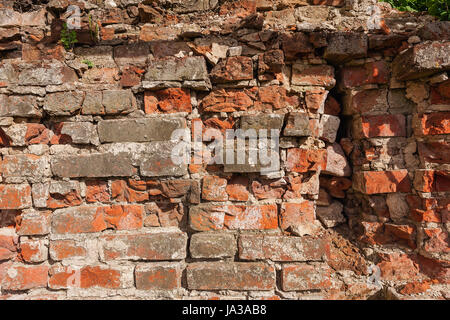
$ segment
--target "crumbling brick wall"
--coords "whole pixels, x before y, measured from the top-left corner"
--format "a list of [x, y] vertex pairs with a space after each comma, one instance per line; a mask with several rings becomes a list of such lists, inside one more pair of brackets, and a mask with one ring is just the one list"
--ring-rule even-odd
[[[247, 0], [85, 1], [55, 0], [40, 2], [5, 0], [0, 6], [0, 298], [61, 299], [113, 297], [135, 299], [171, 298], [176, 299], [290, 299], [449, 298], [449, 190], [450, 46], [449, 24], [424, 15], [400, 13], [370, 0]], [[200, 134], [211, 127], [224, 135], [227, 129], [280, 129], [279, 149], [274, 150], [281, 165], [272, 171], [262, 171], [264, 163], [208, 164], [202, 152], [192, 151], [190, 164], [174, 164], [170, 156], [176, 144], [171, 133], [186, 127], [193, 136], [198, 125], [201, 145], [211, 145], [211, 139]], [[81, 23], [73, 49], [65, 49], [61, 42], [63, 23], [72, 17], [66, 12], [69, 5], [80, 7]]]

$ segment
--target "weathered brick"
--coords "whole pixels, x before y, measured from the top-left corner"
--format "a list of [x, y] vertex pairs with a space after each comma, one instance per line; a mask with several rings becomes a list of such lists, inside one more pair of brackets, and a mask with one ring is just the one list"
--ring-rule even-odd
[[394, 115], [378, 115], [368, 116], [370, 115], [363, 116], [359, 119], [355, 121], [354, 126], [354, 131], [355, 137], [362, 138], [387, 137], [406, 136], [406, 120], [404, 115], [400, 114]]
[[274, 288], [275, 284], [275, 271], [273, 267], [267, 264], [261, 263], [248, 263], [230, 262], [224, 263], [220, 262], [204, 263], [201, 262], [189, 264], [187, 268], [187, 281], [189, 289], [200, 290], [270, 290]]
[[27, 184], [21, 184], [19, 185], [0, 185], [0, 209], [21, 209], [28, 208], [32, 206], [31, 192], [31, 187]]
[[328, 289], [331, 285], [331, 270], [326, 264], [287, 264], [283, 266], [281, 274], [282, 280], [282, 286], [283, 290], [288, 291], [317, 290], [323, 290]]
[[381, 272], [381, 278], [384, 280], [407, 280], [416, 278], [419, 272], [419, 268], [417, 264], [412, 260], [410, 256], [400, 253], [394, 253], [390, 254], [380, 254], [381, 261], [377, 265]]
[[31, 209], [32, 210], [27, 210], [23, 212], [17, 225], [16, 226], [16, 231], [18, 235], [45, 235], [50, 232], [51, 218], [51, 211], [38, 211]]
[[124, 180], [115, 180], [111, 182], [111, 193], [112, 199], [115, 199], [116, 201], [137, 202], [141, 202], [145, 201], [149, 199], [149, 195], [147, 191], [147, 185], [145, 181], [138, 181], [129, 179], [128, 182]]
[[125, 114], [129, 113], [133, 111], [137, 108], [136, 100], [131, 90], [107, 90], [102, 92], [102, 102], [106, 114]]
[[144, 210], [142, 205], [114, 205], [110, 206], [97, 207], [83, 206], [56, 210], [53, 214], [52, 221], [52, 232], [60, 234], [87, 233], [100, 232], [109, 228], [119, 230], [132, 230], [141, 228], [143, 225]]
[[181, 269], [178, 264], [168, 263], [155, 263], [157, 264], [140, 265], [136, 266], [135, 270], [136, 288], [139, 290], [172, 290], [177, 289], [181, 287]]
[[340, 77], [340, 85], [343, 88], [352, 88], [361, 86], [369, 84], [386, 84], [389, 79], [389, 69], [385, 61], [381, 60], [382, 61], [378, 61], [367, 63], [361, 66], [355, 66], [345, 67], [341, 70]]
[[339, 117], [331, 115], [325, 114], [323, 114], [320, 119], [319, 126], [319, 137], [324, 140], [328, 142], [333, 143], [335, 142], [340, 123], [340, 121]]
[[20, 242], [20, 255], [21, 259], [26, 262], [33, 263], [43, 262], [47, 260], [48, 256], [48, 249], [44, 240], [28, 240], [22, 239]]
[[228, 195], [226, 191], [227, 180], [216, 176], [207, 176], [203, 178], [202, 197], [204, 200], [215, 201], [224, 201], [228, 200]]
[[19, 75], [18, 80], [18, 84], [23, 85], [45, 86], [48, 85], [60, 85], [64, 83], [75, 82], [78, 78], [75, 71], [61, 62], [56, 60], [52, 60], [51, 62], [41, 61], [40, 62], [26, 63], [21, 64], [22, 69]]
[[136, 173], [136, 169], [133, 167], [130, 154], [122, 152], [117, 154], [108, 153], [70, 156], [56, 156], [51, 159], [51, 167], [53, 174], [59, 177], [99, 177], [122, 176], [131, 176]]
[[86, 91], [85, 96], [81, 110], [82, 114], [91, 115], [101, 115], [105, 114], [105, 108], [102, 103], [102, 96], [103, 96], [101, 91]]
[[330, 175], [342, 177], [342, 176], [347, 177], [351, 175], [352, 171], [351, 167], [341, 147], [338, 143], [334, 143], [327, 147], [327, 158], [326, 167], [321, 171], [325, 174], [330, 174]]
[[139, 40], [145, 42], [149, 41], [164, 40], [175, 40], [179, 36], [181, 32], [180, 28], [178, 28], [167, 26], [168, 27], [158, 25], [150, 24], [144, 24], [140, 30], [139, 36]]
[[322, 150], [318, 149], [317, 150], [311, 149], [292, 148], [287, 150], [287, 155], [286, 166], [287, 170], [294, 172], [299, 172], [299, 173], [311, 171], [319, 171], [326, 168], [326, 158], [327, 154], [326, 150]]
[[334, 76], [334, 67], [327, 65], [312, 65], [298, 64], [298, 63], [293, 65], [292, 70], [292, 76], [291, 83], [292, 85], [307, 86], [319, 86], [324, 87], [329, 89], [333, 87], [336, 83]]
[[180, 146], [179, 142], [169, 141], [154, 141], [156, 142], [149, 143], [148, 147], [145, 151], [145, 157], [142, 161], [140, 167], [140, 171], [141, 175], [146, 177], [167, 176], [181, 176], [187, 173], [187, 165], [183, 163], [179, 164], [175, 164], [172, 160], [172, 153], [175, 147]]
[[323, 57], [328, 60], [334, 63], [341, 63], [352, 59], [359, 58], [366, 56], [367, 52], [368, 46], [367, 36], [365, 34], [348, 32], [338, 32], [330, 35], [328, 39], [328, 45], [325, 50]]
[[448, 52], [450, 49], [450, 41], [439, 42], [438, 40], [430, 43], [420, 43], [399, 54], [393, 61], [393, 73], [396, 78], [400, 80], [408, 80], [417, 79], [432, 74], [441, 70], [450, 70], [450, 59]]
[[408, 170], [395, 170], [391, 171], [375, 171], [355, 172], [353, 176], [353, 188], [363, 193], [368, 194], [386, 193], [397, 192], [410, 192], [411, 188], [411, 183], [408, 174]]
[[344, 108], [343, 113], [347, 115], [356, 114], [360, 114], [381, 113], [385, 114], [389, 108], [388, 98], [388, 94], [386, 89], [371, 89], [369, 90], [355, 91], [351, 91], [345, 95], [343, 100], [344, 104]]
[[46, 95], [43, 109], [48, 113], [53, 116], [58, 116], [71, 115], [78, 111], [81, 107], [84, 97], [84, 92], [57, 92], [55, 93], [50, 93]]
[[191, 98], [189, 90], [181, 88], [169, 88], [165, 89], [156, 91], [145, 91], [144, 96], [145, 110], [146, 114], [159, 113], [192, 112]]
[[49, 166], [49, 161], [48, 157], [44, 156], [38, 156], [30, 154], [22, 154], [20, 155], [12, 155], [4, 156], [2, 161], [0, 163], [1, 170], [4, 178], [17, 178], [21, 177], [30, 180], [34, 182], [41, 180], [42, 178], [50, 176], [51, 174]]
[[254, 195], [257, 199], [281, 199], [285, 191], [285, 184], [286, 184], [283, 180], [277, 179], [273, 179], [269, 180], [265, 179], [260, 179], [258, 180], [254, 180], [251, 185], [252, 191]]
[[192, 258], [205, 258], [210, 259], [221, 258], [234, 257], [236, 250], [236, 240], [234, 234], [224, 233], [216, 233], [218, 232], [211, 233], [207, 232], [205, 233], [197, 233], [192, 235], [190, 241], [190, 254]]
[[206, 65], [204, 58], [199, 56], [189, 57], [172, 59], [158, 60], [151, 60], [147, 67], [147, 72], [144, 78], [149, 81], [165, 81], [206, 80], [208, 76]]
[[38, 106], [35, 96], [28, 95], [18, 96], [8, 96], [0, 93], [0, 116], [4, 117], [6, 116], [17, 117], [36, 118], [40, 118], [42, 115], [42, 111]]
[[3, 290], [19, 291], [37, 288], [42, 288], [47, 286], [47, 283], [49, 267], [46, 265], [12, 265], [7, 271], [3, 279], [2, 286]]
[[241, 235], [239, 238], [239, 255], [240, 259], [249, 260], [261, 260], [284, 261], [321, 261], [329, 249], [326, 240], [323, 238], [315, 238], [307, 236], [300, 237], [286, 236], [256, 235]]
[[296, 229], [300, 229], [304, 226], [310, 223], [313, 223], [315, 219], [314, 208], [313, 202], [309, 201], [304, 201], [297, 203], [282, 203], [280, 214], [280, 225], [283, 230], [288, 230], [292, 231]]
[[277, 214], [277, 205], [271, 205], [250, 206], [240, 205], [229, 205], [221, 206], [204, 204], [190, 208], [189, 219], [190, 227], [194, 230], [198, 231], [221, 230], [225, 229], [236, 230], [242, 229], [243, 230], [275, 229], [278, 227]]
[[60, 122], [55, 127], [55, 134], [52, 138], [50, 143], [55, 144], [92, 144], [96, 145], [99, 144], [97, 132], [96, 127], [92, 123], [88, 122]]
[[180, 260], [186, 258], [186, 251], [187, 237], [185, 233], [177, 232], [156, 232], [154, 233], [143, 233], [124, 235], [105, 235], [100, 237], [101, 249], [100, 255], [102, 260], [106, 261], [113, 260], [152, 260], [156, 261], [161, 260]]
[[243, 56], [238, 56], [234, 57], [230, 57], [219, 62], [212, 70], [210, 74], [212, 81], [216, 83], [221, 83], [233, 81], [248, 80], [253, 79], [253, 65], [252, 58]]
[[50, 276], [48, 282], [49, 289], [58, 289], [81, 288], [81, 289], [96, 288], [114, 289], [127, 288], [132, 286], [132, 275], [126, 267], [117, 267], [101, 265], [91, 265], [82, 267], [60, 266], [52, 267], [50, 270]]
[[301, 112], [297, 112], [293, 113], [291, 112], [287, 118], [286, 124], [283, 131], [283, 135], [288, 136], [306, 136], [313, 135], [314, 129], [314, 123], [313, 119], [309, 119], [308, 114]]
[[51, 209], [67, 207], [80, 205], [82, 203], [81, 192], [80, 186], [78, 181], [53, 181], [49, 185], [47, 200], [46, 206]]
[[98, 125], [99, 138], [102, 143], [109, 142], [134, 142], [161, 141], [170, 140], [174, 130], [185, 128], [186, 124], [185, 119], [181, 118], [147, 118], [145, 119], [117, 120], [108, 120], [100, 121]]
[[314, 51], [313, 46], [308, 42], [308, 37], [305, 33], [297, 32], [292, 34], [286, 33], [282, 35], [281, 39], [281, 43], [284, 54], [287, 60], [295, 60], [299, 54], [311, 53], [310, 52]]
[[59, 261], [67, 259], [76, 258], [85, 258], [87, 254], [87, 249], [83, 243], [72, 240], [52, 240], [50, 243], [49, 253], [52, 260]]
[[108, 189], [108, 184], [106, 181], [98, 180], [89, 180], [85, 182], [86, 186], [86, 202], [109, 202], [110, 199], [110, 195]]
[[414, 126], [415, 134], [420, 135], [431, 135], [446, 134], [450, 134], [450, 112], [436, 112], [434, 113], [424, 114], [420, 116], [414, 117]]
[[450, 189], [450, 176], [449, 171], [441, 170], [416, 170], [414, 178], [414, 186], [416, 190], [423, 192], [448, 192]]
[[240, 128], [243, 130], [255, 129], [258, 133], [258, 130], [266, 129], [268, 130], [272, 129], [276, 129], [281, 130], [283, 125], [284, 115], [278, 114], [260, 114], [256, 115], [243, 115], [240, 119]]
[[11, 259], [15, 258], [18, 250], [17, 246], [18, 238], [17, 236], [11, 235], [0, 235], [0, 261], [10, 260]]

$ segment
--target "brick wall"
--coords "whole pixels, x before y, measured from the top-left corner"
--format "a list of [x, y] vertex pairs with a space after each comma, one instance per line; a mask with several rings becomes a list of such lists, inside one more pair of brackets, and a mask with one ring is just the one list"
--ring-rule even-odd
[[[232, 1], [206, 0], [149, 2], [133, 0], [97, 1], [53, 0], [44, 5], [18, 1], [2, 1], [0, 13], [0, 299], [100, 299], [106, 297], [136, 299], [365, 299], [378, 297], [396, 299], [449, 298], [449, 187], [450, 49], [449, 24], [427, 16], [400, 13], [370, 0], [351, 1], [261, 0]], [[194, 149], [189, 164], [174, 164], [170, 156], [177, 143], [172, 136], [173, 130], [186, 128], [195, 136], [195, 126], [224, 134], [227, 129], [276, 129], [282, 132], [276, 154], [280, 166], [263, 172], [264, 163], [210, 164]], [[80, 7], [81, 23], [74, 48], [66, 50], [59, 40], [69, 4]], [[200, 134], [200, 144], [211, 145], [211, 139]]]

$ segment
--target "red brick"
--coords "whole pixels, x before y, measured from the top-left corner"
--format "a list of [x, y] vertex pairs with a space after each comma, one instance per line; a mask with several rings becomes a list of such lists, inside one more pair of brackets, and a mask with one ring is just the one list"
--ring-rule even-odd
[[391, 254], [380, 254], [381, 262], [376, 265], [380, 268], [381, 274], [381, 279], [390, 281], [388, 280], [394, 281], [401, 280], [418, 279], [419, 269], [416, 263], [408, 255], [400, 253], [393, 253]]
[[58, 261], [78, 257], [86, 257], [87, 253], [86, 247], [84, 245], [73, 240], [55, 240], [50, 242], [50, 255], [53, 260]]
[[235, 176], [228, 183], [226, 187], [226, 191], [228, 195], [229, 200], [234, 201], [247, 201], [249, 197], [248, 184], [249, 183], [247, 177]]
[[18, 239], [16, 236], [12, 236], [0, 235], [0, 261], [5, 260], [9, 260], [15, 257], [16, 256], [17, 248], [17, 243]]
[[167, 232], [159, 233], [144, 233], [125, 235], [107, 235], [100, 237], [101, 247], [101, 258], [106, 261], [113, 260], [152, 260], [156, 261], [161, 260], [180, 260], [186, 258], [186, 250], [187, 238], [186, 234], [179, 232]]
[[43, 288], [47, 286], [47, 283], [49, 267], [45, 265], [33, 265], [29, 266], [21, 265], [16, 265], [10, 267], [5, 274], [3, 279], [2, 286], [3, 290], [19, 291], [37, 288]]
[[450, 143], [445, 141], [432, 141], [428, 142], [418, 142], [418, 148], [419, 154], [421, 161], [425, 162], [434, 163], [450, 163]]
[[31, 210], [23, 213], [18, 220], [16, 227], [16, 232], [20, 235], [47, 235], [50, 231], [51, 211], [37, 211]]
[[356, 190], [366, 194], [388, 193], [395, 192], [411, 192], [411, 185], [410, 181], [408, 177], [408, 170], [394, 170], [392, 171], [370, 171], [358, 172], [354, 173], [353, 180], [353, 188]]
[[[384, 115], [362, 116], [360, 120], [357, 125], [358, 127], [357, 132], [355, 132], [355, 136], [361, 138], [386, 137], [402, 136], [402, 137], [406, 136], [406, 123], [405, 116], [400, 114], [395, 115]], [[359, 126], [361, 126], [361, 131], [359, 130]]]
[[312, 4], [317, 5], [322, 5], [331, 6], [340, 7], [344, 6], [345, 2], [345, 0], [313, 0], [312, 3]]
[[251, 185], [253, 193], [257, 199], [261, 200], [262, 199], [281, 199], [285, 192], [285, 183], [283, 184], [279, 179], [271, 180], [265, 180], [262, 179], [258, 180], [254, 180]]
[[433, 252], [442, 253], [446, 253], [450, 252], [450, 242], [448, 234], [446, 231], [440, 228], [424, 228], [424, 232], [427, 238], [428, 239], [424, 240], [423, 248], [426, 252], [435, 253]]
[[219, 62], [212, 70], [210, 74], [212, 81], [216, 83], [223, 83], [227, 82], [245, 80], [249, 80], [253, 79], [253, 62], [251, 57], [239, 56], [230, 57]]
[[133, 66], [129, 67], [127, 67], [122, 70], [122, 73], [120, 83], [122, 87], [131, 87], [139, 85], [141, 82], [141, 76], [144, 70], [138, 68]]
[[221, 206], [213, 205], [200, 205], [190, 208], [189, 219], [190, 227], [194, 230], [198, 231], [219, 230], [229, 229], [232, 230], [253, 230], [274, 229], [278, 228], [277, 205], [258, 205], [260, 206], [230, 205]]
[[286, 33], [282, 35], [281, 41], [282, 49], [284, 53], [287, 60], [295, 60], [299, 54], [303, 54], [313, 52], [314, 50], [313, 46], [309, 42], [308, 36], [303, 33], [297, 32], [292, 34]]
[[293, 175], [289, 175], [287, 178], [288, 184], [288, 188], [283, 197], [285, 199], [290, 199], [301, 198], [305, 195], [315, 195], [319, 193], [319, 172], [312, 172], [308, 173], [300, 174], [297, 176]]
[[343, 177], [329, 177], [321, 176], [320, 179], [320, 187], [321, 187], [328, 191], [332, 197], [339, 198], [345, 198], [345, 191], [349, 189], [352, 185], [352, 181], [350, 179]]
[[417, 170], [415, 173], [414, 182], [414, 186], [416, 190], [423, 192], [446, 192], [450, 191], [450, 172], [448, 171], [421, 170]]
[[250, 97], [253, 95], [255, 90], [243, 89], [219, 89], [213, 91], [202, 100], [201, 106], [203, 112], [225, 112], [244, 111], [253, 106], [253, 101]]
[[450, 105], [450, 80], [441, 83], [437, 86], [432, 88], [431, 91], [430, 103], [433, 105]]
[[281, 274], [282, 282], [282, 287], [284, 291], [321, 290], [328, 289], [331, 285], [331, 270], [326, 264], [287, 264], [283, 266]]
[[342, 69], [341, 74], [341, 84], [343, 88], [347, 88], [356, 87], [368, 84], [384, 84], [388, 82], [390, 72], [386, 62], [382, 61], [377, 61], [368, 63], [362, 66], [356, 66], [346, 67]]
[[215, 176], [207, 176], [203, 178], [202, 197], [204, 200], [217, 201], [224, 201], [228, 200], [228, 196], [226, 191], [227, 183], [226, 179]]
[[135, 270], [136, 288], [139, 290], [173, 290], [181, 287], [181, 270], [179, 265], [169, 264], [151, 264], [149, 265], [140, 265], [136, 266]]
[[315, 222], [315, 212], [314, 203], [311, 201], [303, 201], [299, 203], [282, 203], [280, 215], [280, 225], [283, 230], [287, 230], [294, 227], [300, 227], [306, 224]]
[[430, 289], [430, 284], [434, 281], [426, 280], [424, 281], [418, 281], [410, 282], [403, 286], [401, 290], [399, 292], [402, 294], [406, 295], [410, 295], [417, 294], [425, 292]]
[[285, 88], [276, 86], [269, 86], [265, 87], [245, 89], [219, 89], [213, 91], [201, 101], [201, 112], [228, 112], [252, 110], [264, 111], [285, 108], [290, 106], [294, 108], [300, 106], [299, 97], [295, 95], [288, 95], [288, 94]]
[[147, 191], [147, 183], [144, 181], [140, 181], [129, 179], [127, 181], [123, 180], [118, 180], [112, 181], [111, 185], [111, 189], [112, 199], [122, 202], [143, 202], [149, 200], [149, 195]]
[[20, 256], [23, 261], [31, 263], [43, 262], [48, 259], [48, 249], [44, 241], [40, 240], [21, 240], [20, 245]]
[[305, 94], [305, 100], [307, 108], [312, 112], [317, 113], [323, 113], [324, 107], [325, 107], [325, 103], [328, 93], [327, 91], [319, 89], [314, 89], [316, 90], [307, 91]]
[[27, 145], [38, 144], [48, 144], [50, 141], [50, 130], [48, 130], [43, 124], [39, 124], [29, 123], [31, 124], [27, 124], [27, 130], [25, 136], [25, 142]]
[[309, 86], [322, 86], [328, 88], [334, 87], [336, 81], [334, 77], [334, 67], [327, 65], [312, 65], [294, 64], [292, 74], [292, 85]]
[[245, 260], [261, 260], [284, 261], [320, 261], [327, 253], [330, 247], [324, 238], [316, 238], [308, 236], [298, 237], [291, 236], [253, 235], [241, 235], [239, 239], [239, 258]]
[[67, 267], [53, 267], [50, 271], [50, 277], [48, 283], [49, 288], [54, 289], [83, 288], [81, 289], [94, 288], [118, 289], [127, 286], [127, 284], [122, 278], [122, 270], [116, 267], [104, 266], [85, 266], [78, 269], [69, 266]]
[[386, 236], [391, 238], [388, 242], [400, 244], [404, 243], [411, 248], [414, 249], [416, 248], [415, 227], [410, 225], [403, 225], [385, 224], [385, 230]]
[[31, 196], [31, 187], [25, 183], [20, 185], [0, 185], [0, 209], [21, 209], [31, 207], [32, 203]]
[[117, 230], [132, 230], [141, 228], [143, 225], [144, 210], [142, 205], [111, 205], [113, 206], [95, 207], [91, 207], [85, 206], [63, 209], [55, 211], [52, 220], [52, 229], [54, 233], [83, 233], [100, 232], [109, 228]]
[[386, 113], [389, 107], [387, 97], [387, 91], [384, 89], [367, 89], [369, 90], [356, 91], [352, 91], [348, 93], [343, 99], [344, 105], [344, 112], [347, 114], [364, 114], [369, 113], [375, 111]]
[[47, 207], [51, 209], [55, 209], [60, 208], [76, 206], [80, 205], [82, 202], [82, 198], [80, 194], [80, 188], [78, 182], [72, 182], [74, 183], [62, 184], [54, 190], [55, 192], [50, 191], [49, 196], [47, 200]]
[[327, 114], [334, 115], [338, 116], [340, 114], [341, 110], [341, 108], [339, 102], [333, 97], [329, 95], [328, 94], [326, 101], [325, 100], [324, 113]]
[[190, 93], [188, 89], [176, 88], [170, 88], [157, 91], [145, 91], [144, 95], [145, 111], [147, 114], [158, 113], [191, 112], [192, 111], [191, 98]]
[[189, 289], [198, 290], [272, 290], [275, 285], [275, 272], [274, 267], [264, 263], [221, 262], [216, 262], [206, 263], [201, 262], [189, 264], [187, 268], [187, 283]]
[[318, 149], [310, 149], [292, 148], [287, 150], [287, 154], [286, 167], [288, 171], [297, 172], [301, 173], [311, 171], [319, 171], [326, 168], [326, 158], [327, 154], [326, 150]]
[[110, 197], [108, 189], [108, 184], [106, 181], [96, 180], [89, 180], [85, 182], [86, 186], [86, 201], [89, 202], [108, 202], [110, 201]]
[[416, 135], [429, 135], [450, 134], [450, 112], [433, 112], [435, 113], [424, 114], [420, 117], [414, 119], [415, 124], [414, 127]]

